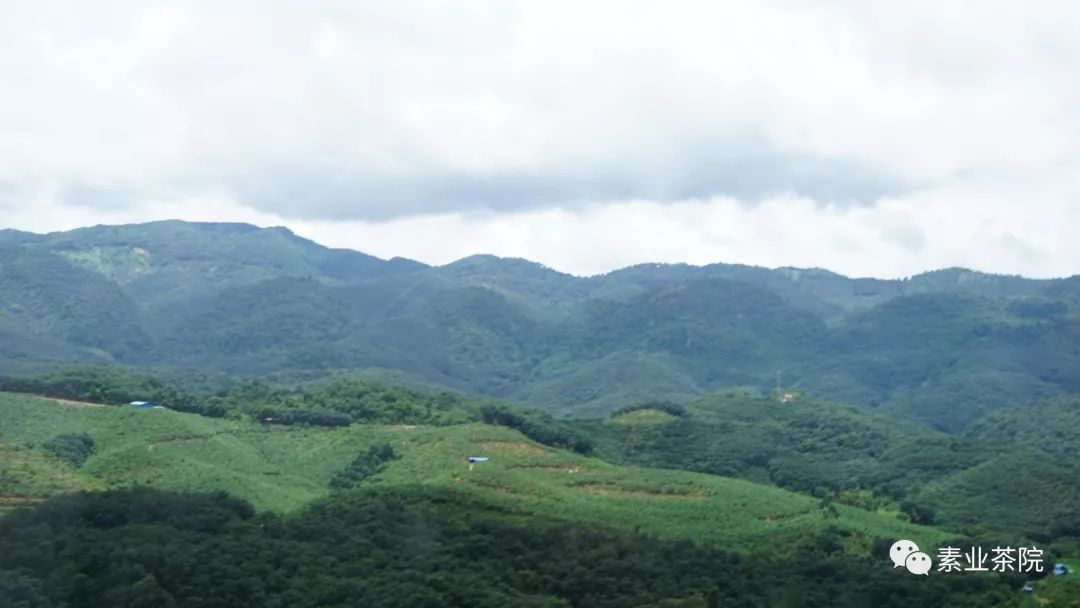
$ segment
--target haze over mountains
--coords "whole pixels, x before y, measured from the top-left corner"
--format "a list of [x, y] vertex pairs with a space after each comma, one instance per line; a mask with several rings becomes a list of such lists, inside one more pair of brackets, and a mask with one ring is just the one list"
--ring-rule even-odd
[[0, 230], [0, 370], [28, 370], [71, 360], [139, 366], [214, 369], [245, 374], [306, 370], [389, 369], [461, 390], [524, 402], [558, 413], [595, 414], [651, 398], [679, 399], [726, 387], [765, 392], [777, 387], [867, 406], [955, 433], [990, 409], [1080, 390], [1080, 279], [1034, 280], [950, 268], [902, 280], [852, 279], [822, 270], [768, 269], [735, 265], [640, 265], [593, 277], [573, 277], [525, 260], [476, 255], [439, 268], [400, 258], [383, 260], [354, 251], [326, 248], [279, 228], [166, 221], [139, 225], [95, 227], [45, 235]]

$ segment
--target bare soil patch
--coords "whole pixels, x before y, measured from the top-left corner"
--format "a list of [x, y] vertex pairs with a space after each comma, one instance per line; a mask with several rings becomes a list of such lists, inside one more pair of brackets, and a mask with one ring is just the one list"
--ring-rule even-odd
[[41, 397], [42, 399], [66, 406], [71, 407], [109, 407], [103, 404], [57, 398], [49, 397]]
[[694, 493], [681, 493], [665, 492], [657, 490], [639, 489], [627, 489], [599, 484], [582, 484], [573, 487], [589, 493], [599, 495], [628, 496], [643, 497], [694, 501], [705, 500], [708, 496], [704, 494]]
[[559, 471], [573, 474], [581, 472], [584, 468], [578, 465], [530, 463], [528, 464], [515, 464], [507, 465], [507, 469], [537, 469]]
[[498, 453], [507, 453], [527, 455], [550, 455], [550, 451], [526, 442], [516, 441], [493, 441], [480, 444], [486, 450]]
[[0, 496], [0, 507], [6, 507], [25, 506], [37, 504], [44, 501], [46, 497], [36, 496], [14, 495], [10, 495], [6, 496]]

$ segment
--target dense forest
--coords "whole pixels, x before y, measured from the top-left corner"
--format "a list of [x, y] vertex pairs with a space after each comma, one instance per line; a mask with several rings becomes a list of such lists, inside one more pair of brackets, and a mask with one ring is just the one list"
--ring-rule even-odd
[[1020, 534], [1058, 544], [1069, 554], [1080, 551], [1080, 532], [1075, 505], [1080, 501], [1080, 467], [1064, 454], [1076, 440], [1070, 436], [1071, 423], [1080, 413], [1080, 400], [1059, 398], [1045, 403], [1001, 409], [978, 420], [964, 436], [951, 435], [849, 406], [813, 400], [804, 395], [792, 403], [742, 394], [718, 394], [681, 406], [652, 402], [614, 412], [610, 420], [581, 421], [580, 428], [591, 436], [599, 456], [613, 461], [695, 471], [757, 480], [866, 509], [896, 508], [913, 522], [939, 525], [973, 534], [990, 533]]
[[345, 369], [395, 370], [420, 381], [578, 415], [600, 415], [647, 398], [683, 400], [732, 386], [765, 393], [779, 385], [831, 399], [875, 408], [955, 433], [988, 411], [1022, 401], [1080, 392], [1080, 283], [1076, 279], [1030, 280], [949, 269], [900, 280], [851, 279], [821, 270], [767, 269], [728, 265], [642, 265], [592, 277], [572, 277], [526, 261], [476, 256], [439, 268], [399, 259], [384, 261], [356, 252], [328, 249], [279, 229], [260, 229], [245, 225], [160, 222], [142, 225], [90, 228], [41, 236], [8, 231], [0, 241], [0, 372], [41, 371], [65, 359], [248, 374], [297, 373], [331, 375]]
[[[577, 606], [593, 608], [694, 608], [778, 606], [824, 607], [1001, 606], [1014, 602], [1023, 575], [917, 579], [874, 563], [847, 557], [840, 550], [843, 536], [827, 532], [798, 548], [797, 558], [746, 560], [734, 553], [570, 523], [521, 525], [494, 518], [457, 513], [440, 505], [438, 496], [390, 496], [375, 498], [344, 494], [314, 505], [300, 517], [284, 518], [255, 513], [249, 504], [218, 494], [180, 494], [133, 490], [65, 496], [0, 520], [0, 604], [14, 608], [89, 607], [316, 607], [377, 606], [406, 608], [452, 606], [494, 608]], [[885, 545], [874, 548], [884, 559]]]

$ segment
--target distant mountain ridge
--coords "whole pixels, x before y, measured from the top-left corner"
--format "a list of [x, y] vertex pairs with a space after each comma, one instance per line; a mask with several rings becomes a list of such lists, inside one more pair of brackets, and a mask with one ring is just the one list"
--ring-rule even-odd
[[1080, 391], [1080, 279], [1036, 280], [948, 268], [902, 280], [852, 279], [824, 270], [717, 264], [705, 266], [642, 264], [591, 277], [568, 275], [526, 260], [477, 255], [437, 268], [401, 258], [384, 260], [355, 251], [326, 248], [280, 227], [165, 221], [123, 226], [100, 226], [44, 235], [0, 230], [0, 369], [26, 365], [26, 361], [81, 360], [143, 366], [179, 366], [255, 374], [289, 370], [336, 370], [375, 367], [399, 370], [457, 389], [524, 401], [552, 411], [593, 414], [652, 397], [681, 399], [719, 388], [803, 390], [828, 398], [874, 407], [953, 432], [996, 407]]

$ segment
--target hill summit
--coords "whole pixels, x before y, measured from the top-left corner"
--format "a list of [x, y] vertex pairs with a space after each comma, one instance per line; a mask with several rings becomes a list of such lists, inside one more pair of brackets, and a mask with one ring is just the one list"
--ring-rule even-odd
[[860, 404], [955, 432], [986, 411], [1017, 400], [1030, 400], [1080, 390], [1080, 283], [1077, 279], [1033, 280], [949, 268], [902, 280], [852, 279], [828, 271], [718, 264], [704, 266], [643, 264], [592, 277], [574, 277], [526, 260], [475, 255], [439, 268], [401, 258], [385, 260], [354, 251], [326, 248], [280, 227], [166, 221], [122, 226], [99, 226], [43, 235], [8, 230], [0, 234], [0, 370], [38, 368], [72, 360], [146, 367], [186, 367], [258, 374], [287, 371], [321, 374], [364, 368], [392, 369], [425, 381], [477, 393], [524, 401], [555, 412], [601, 413], [650, 397], [685, 398], [716, 389], [737, 388], [763, 393], [779, 388]]

